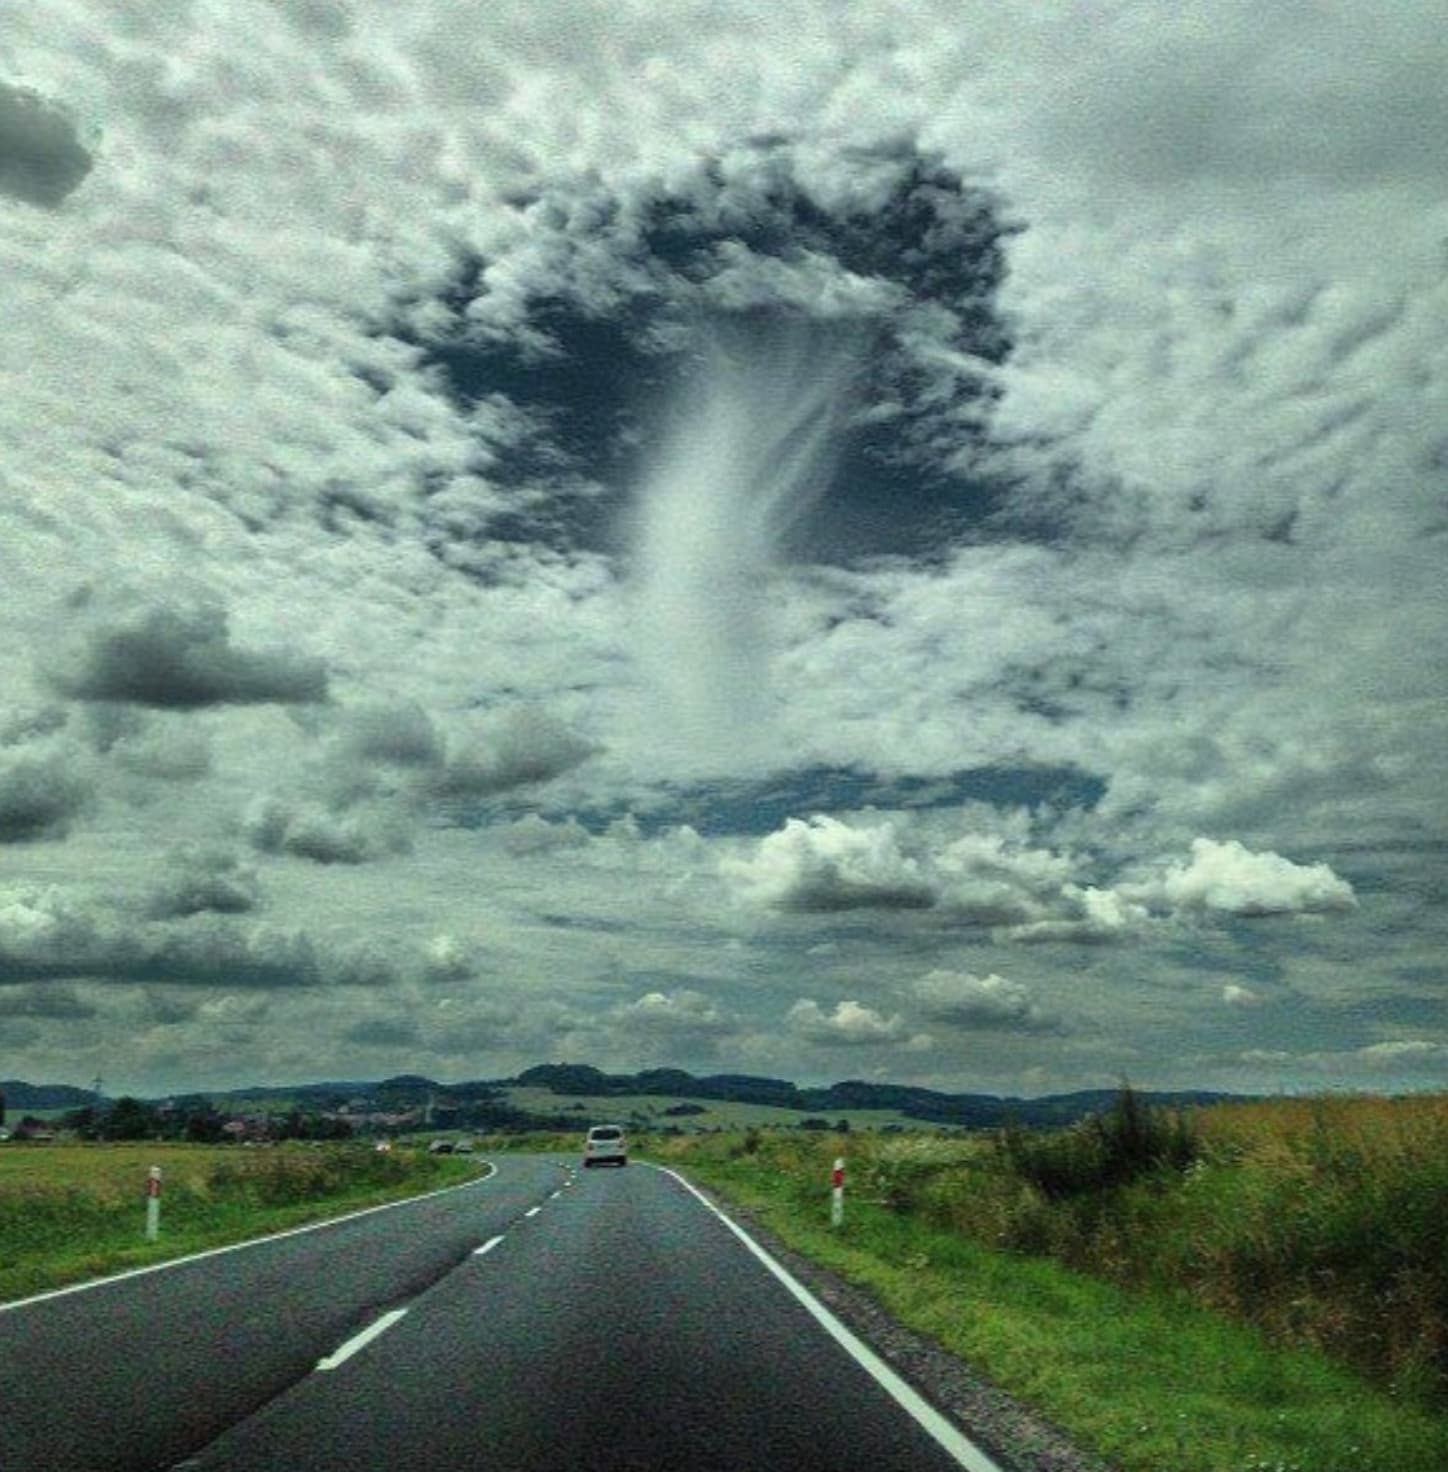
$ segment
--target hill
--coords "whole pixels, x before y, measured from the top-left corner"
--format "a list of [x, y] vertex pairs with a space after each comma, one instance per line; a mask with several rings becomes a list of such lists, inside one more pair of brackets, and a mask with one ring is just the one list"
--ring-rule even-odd
[[[637, 1109], [640, 1100], [660, 1101], [646, 1112], [659, 1115], [683, 1104], [705, 1103], [723, 1107], [695, 1124], [733, 1122], [735, 1106], [770, 1112], [775, 1123], [809, 1123], [813, 1127], [844, 1116], [864, 1122], [988, 1129], [1014, 1122], [1029, 1127], [1059, 1127], [1112, 1107], [1117, 1090], [1093, 1090], [1031, 1098], [971, 1093], [948, 1093], [915, 1086], [848, 1080], [821, 1087], [800, 1087], [790, 1080], [738, 1073], [696, 1076], [682, 1069], [658, 1068], [614, 1075], [587, 1064], [559, 1063], [533, 1066], [513, 1078], [445, 1083], [417, 1074], [403, 1074], [376, 1081], [338, 1080], [215, 1091], [205, 1095], [215, 1108], [239, 1113], [288, 1111], [367, 1113], [417, 1111], [428, 1126], [511, 1130], [576, 1127], [581, 1101], [590, 1109], [613, 1099], [623, 1108]], [[97, 1102], [92, 1091], [67, 1085], [35, 1085], [9, 1080], [0, 1086], [10, 1111], [79, 1109]], [[1232, 1097], [1216, 1092], [1140, 1093], [1144, 1103], [1170, 1108], [1207, 1105]]]

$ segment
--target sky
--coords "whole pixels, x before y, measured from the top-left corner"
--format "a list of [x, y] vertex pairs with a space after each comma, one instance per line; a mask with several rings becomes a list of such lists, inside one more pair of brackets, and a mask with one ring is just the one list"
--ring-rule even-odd
[[1425, 0], [996, 5], [992, 0], [489, 0], [274, 0], [263, 7], [212, 0], [5, 6], [0, 86], [0, 1076], [154, 1095], [310, 1079], [501, 1078], [543, 1061], [915, 1083], [951, 1091], [1033, 1095], [1119, 1083], [1261, 1092], [1448, 1087], [1448, 90], [1448, 32]]

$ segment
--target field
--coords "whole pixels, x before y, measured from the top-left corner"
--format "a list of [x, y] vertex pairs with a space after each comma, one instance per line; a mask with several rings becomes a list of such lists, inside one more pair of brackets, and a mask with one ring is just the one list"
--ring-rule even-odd
[[[97, 1275], [227, 1243], [464, 1180], [481, 1168], [481, 1163], [400, 1149], [384, 1155], [366, 1146], [280, 1146], [266, 1149], [172, 1144], [78, 1145], [0, 1145], [0, 1302]], [[156, 1244], [144, 1241], [146, 1178], [152, 1164], [162, 1167], [161, 1232]]]
[[[1222, 1106], [1179, 1121], [1142, 1110], [1050, 1134], [955, 1137], [751, 1133], [655, 1141], [650, 1152], [743, 1205], [791, 1245], [872, 1289], [898, 1317], [931, 1335], [1051, 1416], [1117, 1467], [1139, 1472], [1437, 1472], [1448, 1465], [1448, 1097], [1404, 1100], [1333, 1099]], [[827, 1227], [829, 1169], [836, 1153], [849, 1161], [849, 1206], [843, 1231]]]
[[[578, 1113], [581, 1132], [594, 1123], [636, 1121], [657, 1129], [673, 1123], [686, 1131], [717, 1129], [778, 1128], [795, 1129], [809, 1115], [793, 1109], [733, 1101], [640, 1095], [564, 1096], [543, 1088], [510, 1087], [503, 1091], [506, 1101], [522, 1111], [541, 1116]], [[888, 1127], [917, 1130], [929, 1127], [893, 1110], [846, 1110], [820, 1116], [836, 1127], [842, 1119], [847, 1120], [851, 1130], [876, 1130]], [[666, 1111], [681, 1105], [695, 1106], [703, 1112], [671, 1116]]]

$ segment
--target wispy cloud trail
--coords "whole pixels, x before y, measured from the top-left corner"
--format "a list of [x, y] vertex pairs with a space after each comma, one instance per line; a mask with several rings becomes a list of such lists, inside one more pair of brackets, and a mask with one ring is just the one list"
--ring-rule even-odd
[[648, 680], [650, 725], [674, 762], [695, 769], [765, 757], [770, 747], [771, 588], [788, 535], [827, 491], [837, 458], [862, 348], [857, 331], [837, 324], [776, 317], [744, 319], [708, 327], [691, 380], [680, 395], [656, 462], [641, 488], [635, 552], [638, 582], [637, 651]]

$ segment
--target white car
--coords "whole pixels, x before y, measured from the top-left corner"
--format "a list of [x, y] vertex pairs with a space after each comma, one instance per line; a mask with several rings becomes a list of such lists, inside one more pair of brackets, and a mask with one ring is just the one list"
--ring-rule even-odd
[[627, 1165], [627, 1146], [623, 1129], [616, 1125], [600, 1125], [590, 1129], [586, 1138], [583, 1162], [585, 1168], [598, 1164], [608, 1164], [622, 1166]]

